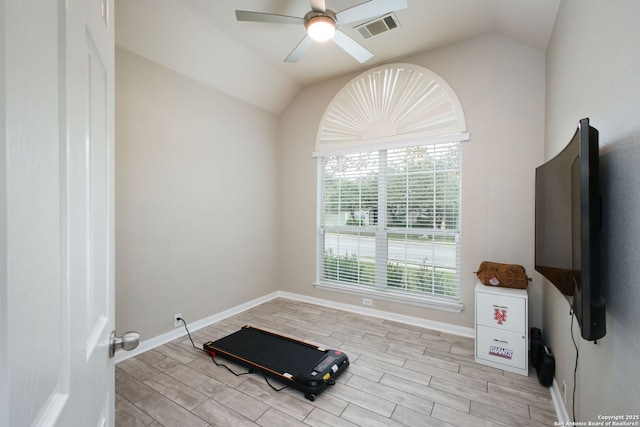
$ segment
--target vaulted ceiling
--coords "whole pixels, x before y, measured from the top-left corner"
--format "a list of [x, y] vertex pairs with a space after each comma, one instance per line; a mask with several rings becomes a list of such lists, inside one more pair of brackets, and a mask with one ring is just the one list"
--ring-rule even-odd
[[[120, 46], [230, 95], [277, 114], [281, 112], [301, 87], [339, 75], [362, 70], [488, 33], [499, 33], [543, 52], [549, 42], [560, 0], [407, 0], [408, 8], [394, 12], [400, 27], [365, 39], [353, 28], [367, 20], [339, 27], [342, 31], [375, 54], [370, 60], [361, 64], [334, 43], [315, 43], [297, 63], [287, 63], [283, 61], [305, 34], [304, 25], [295, 25], [236, 21], [235, 9], [301, 17], [312, 8], [307, 0], [136, 0], [116, 2], [116, 43]], [[365, 0], [326, 0], [326, 7], [336, 12], [361, 4]]]

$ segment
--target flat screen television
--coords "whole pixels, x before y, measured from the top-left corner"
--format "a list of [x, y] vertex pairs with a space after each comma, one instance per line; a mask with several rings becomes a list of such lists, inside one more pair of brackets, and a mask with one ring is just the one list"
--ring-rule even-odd
[[600, 228], [599, 161], [599, 131], [589, 125], [589, 118], [581, 119], [574, 135], [568, 144], [559, 154], [536, 169], [535, 196], [535, 269], [540, 273], [568, 298], [584, 339], [592, 341], [602, 337], [606, 334], [605, 313], [605, 301], [603, 297], [603, 283], [600, 276]]

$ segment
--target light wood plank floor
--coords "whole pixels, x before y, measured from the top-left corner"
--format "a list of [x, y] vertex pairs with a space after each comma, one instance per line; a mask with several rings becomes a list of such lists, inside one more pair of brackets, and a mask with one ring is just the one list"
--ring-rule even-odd
[[[215, 366], [205, 353], [193, 348], [187, 336], [161, 346], [120, 363], [116, 366], [116, 426], [190, 427], [195, 426], [384, 426], [552, 426], [556, 419], [549, 391], [539, 384], [533, 372], [527, 377], [475, 364], [473, 339], [287, 299], [276, 299], [192, 333], [193, 339], [199, 349], [205, 341], [220, 339], [248, 324], [272, 330], [329, 348], [341, 349], [348, 354], [351, 365], [339, 378], [336, 385], [327, 389], [312, 402], [304, 398], [303, 393], [290, 388], [276, 393], [258, 373], [236, 377], [223, 368]], [[238, 372], [246, 372], [246, 368], [218, 359]], [[280, 383], [272, 381], [273, 386], [280, 387]]]

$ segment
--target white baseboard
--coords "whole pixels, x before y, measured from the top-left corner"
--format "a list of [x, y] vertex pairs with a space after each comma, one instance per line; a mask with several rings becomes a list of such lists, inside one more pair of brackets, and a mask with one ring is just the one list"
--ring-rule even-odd
[[558, 421], [563, 425], [567, 425], [572, 420], [570, 419], [563, 401], [563, 396], [556, 380], [554, 376], [553, 381], [550, 390], [552, 400]]
[[[190, 331], [195, 331], [250, 309], [278, 297], [279, 292], [275, 292], [239, 305], [199, 320], [189, 324]], [[133, 350], [125, 352], [117, 352], [115, 356], [115, 364], [174, 340], [186, 335], [185, 328], [178, 328], [155, 337], [140, 342], [139, 346]]]
[[415, 317], [358, 306], [303, 295], [280, 291], [278, 293], [280, 297], [309, 303], [317, 305], [332, 307], [341, 310], [355, 313], [384, 319], [412, 325], [465, 337], [475, 337], [475, 329], [471, 328], [448, 324]]
[[[193, 332], [276, 298], [284, 298], [327, 307], [331, 307], [341, 310], [417, 326], [466, 337], [475, 337], [474, 329], [415, 317], [342, 303], [288, 292], [277, 291], [274, 292], [189, 324], [189, 329]], [[184, 328], [178, 328], [168, 332], [141, 342], [136, 349], [126, 352], [117, 352], [115, 356], [115, 364], [186, 335]]]

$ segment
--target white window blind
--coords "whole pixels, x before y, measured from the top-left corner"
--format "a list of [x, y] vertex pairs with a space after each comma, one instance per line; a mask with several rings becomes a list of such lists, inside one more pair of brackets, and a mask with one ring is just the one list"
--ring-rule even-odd
[[319, 246], [318, 275], [319, 282], [451, 301], [460, 302], [459, 271], [460, 255], [460, 142], [446, 142], [402, 148], [385, 149], [361, 153], [319, 157]]

